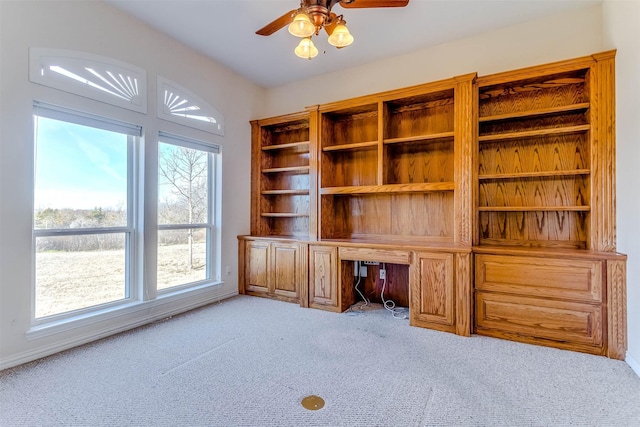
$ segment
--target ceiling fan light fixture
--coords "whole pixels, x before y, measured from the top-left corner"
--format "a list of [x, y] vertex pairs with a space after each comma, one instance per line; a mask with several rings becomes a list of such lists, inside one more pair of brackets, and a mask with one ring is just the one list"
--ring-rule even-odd
[[335, 27], [331, 35], [329, 36], [328, 41], [330, 44], [338, 48], [345, 47], [353, 43], [354, 37], [350, 33], [346, 26], [344, 20]]
[[318, 50], [313, 43], [310, 37], [302, 39], [294, 51], [297, 56], [304, 59], [311, 59], [318, 55]]
[[294, 36], [303, 38], [311, 36], [316, 30], [315, 25], [311, 21], [308, 15], [304, 11], [299, 11], [295, 16], [292, 22], [288, 27], [288, 31]]

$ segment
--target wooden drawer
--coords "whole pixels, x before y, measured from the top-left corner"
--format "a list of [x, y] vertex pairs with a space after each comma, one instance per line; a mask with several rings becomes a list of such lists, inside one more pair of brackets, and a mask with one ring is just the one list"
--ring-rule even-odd
[[339, 257], [341, 260], [364, 261], [371, 261], [395, 264], [403, 264], [407, 265], [410, 264], [410, 253], [407, 251], [368, 248], [348, 247], [339, 247]]
[[563, 347], [571, 347], [571, 343], [597, 347], [601, 347], [603, 338], [602, 334], [603, 326], [602, 308], [598, 305], [594, 305], [499, 294], [477, 292], [476, 297], [476, 332], [481, 334], [495, 336], [503, 338], [514, 338], [514, 336], [540, 338], [567, 344]]
[[602, 261], [571, 259], [558, 259], [481, 254], [476, 256], [476, 275], [475, 286], [476, 290], [483, 290], [530, 296], [543, 297], [589, 302], [601, 302], [603, 297], [602, 289], [604, 269]]

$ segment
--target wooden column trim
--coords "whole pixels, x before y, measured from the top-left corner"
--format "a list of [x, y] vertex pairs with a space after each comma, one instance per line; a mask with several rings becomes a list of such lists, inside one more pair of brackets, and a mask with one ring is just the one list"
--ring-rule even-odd
[[608, 252], [616, 250], [615, 175], [616, 171], [615, 160], [615, 65], [613, 55], [598, 55], [599, 60], [592, 65], [590, 70], [591, 108], [591, 147], [592, 175], [591, 204], [592, 208], [591, 217], [591, 250]]
[[310, 168], [309, 173], [309, 239], [317, 239], [319, 235], [319, 202], [318, 198], [319, 190], [319, 157], [318, 128], [319, 119], [318, 105], [312, 107], [308, 107], [309, 121], [309, 164]]
[[238, 290], [239, 294], [244, 295], [245, 293], [245, 261], [246, 241], [243, 237], [238, 237]]
[[251, 198], [250, 221], [250, 233], [253, 235], [260, 235], [262, 231], [260, 225], [261, 221], [260, 212], [260, 197], [261, 191], [260, 184], [261, 152], [261, 129], [259, 120], [250, 121], [251, 127], [251, 139], [252, 143], [251, 148]]
[[304, 243], [300, 243], [298, 250], [298, 271], [299, 275], [298, 282], [299, 290], [300, 306], [307, 308], [309, 307], [309, 293], [308, 295], [309, 288], [308, 284], [309, 274], [309, 253], [308, 249], [309, 245]]
[[477, 137], [478, 116], [477, 99], [477, 88], [475, 84], [476, 74], [469, 74], [464, 76], [456, 77], [456, 84], [454, 90], [454, 179], [455, 183], [454, 198], [454, 242], [467, 245], [472, 245], [472, 229], [475, 225], [472, 219], [475, 210], [472, 197], [476, 173], [474, 166], [476, 157], [475, 148]]
[[615, 359], [624, 360], [626, 356], [627, 344], [627, 328], [626, 305], [626, 260], [607, 260], [606, 266], [607, 274], [607, 357]]
[[472, 288], [473, 290], [471, 270], [472, 272], [471, 253], [456, 253], [455, 258], [454, 270], [455, 278], [454, 282], [455, 290], [455, 314], [456, 318], [455, 325], [457, 335], [470, 336], [472, 327], [473, 309]]
[[382, 101], [378, 101], [378, 129], [377, 136], [378, 140], [377, 151], [377, 175], [376, 179], [377, 185], [384, 185], [384, 166], [386, 161], [385, 150], [383, 142], [386, 132], [386, 120], [388, 113], [386, 105]]

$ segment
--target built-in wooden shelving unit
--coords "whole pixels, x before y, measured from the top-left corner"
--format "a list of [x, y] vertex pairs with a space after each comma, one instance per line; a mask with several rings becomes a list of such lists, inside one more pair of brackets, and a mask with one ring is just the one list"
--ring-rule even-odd
[[610, 168], [616, 162], [613, 130], [604, 130], [613, 123], [613, 85], [613, 52], [593, 56], [478, 78], [479, 105], [477, 233], [476, 238], [474, 332], [481, 334], [577, 350], [620, 358], [626, 344], [620, 340], [620, 335], [606, 335], [612, 330], [621, 331], [622, 302], [617, 296], [625, 284], [616, 273], [623, 268], [624, 256], [615, 253], [614, 175]]
[[542, 69], [532, 70], [529, 76], [518, 75], [515, 81], [507, 82], [502, 78], [494, 85], [489, 77], [479, 80], [479, 192], [479, 245], [486, 239], [494, 245], [503, 238], [509, 245], [518, 240], [524, 245], [537, 245], [543, 242], [548, 246], [566, 247], [570, 242], [578, 248], [586, 248], [590, 225], [587, 217], [590, 211], [591, 185], [589, 178], [592, 169], [590, 135], [591, 125], [589, 83], [589, 67], [570, 70], [563, 69], [554, 75]]
[[[251, 236], [240, 236], [240, 292], [297, 302], [306, 307], [342, 312], [358, 299], [355, 283], [374, 301], [380, 294], [379, 269], [386, 267], [385, 289], [389, 296], [409, 306], [410, 324], [465, 335], [473, 333], [624, 359], [626, 347], [626, 257], [615, 250], [615, 142], [614, 51], [590, 56], [482, 77], [470, 74], [440, 81], [311, 107], [306, 111], [252, 122], [252, 171]], [[358, 279], [358, 261], [378, 262], [367, 277]]]
[[[415, 87], [408, 90], [393, 91], [319, 107], [320, 181], [318, 211], [320, 239], [352, 239], [357, 238], [456, 241], [455, 218], [456, 213], [455, 192], [463, 183], [469, 190], [470, 180], [456, 182], [455, 161], [455, 146], [470, 142], [463, 139], [464, 123], [456, 117], [457, 93], [472, 93], [474, 74], [459, 78]], [[417, 215], [430, 216], [428, 221], [418, 220]], [[471, 96], [463, 97], [461, 102], [471, 102]], [[357, 205], [358, 215], [351, 213]], [[439, 212], [436, 217], [429, 212]]]
[[252, 171], [252, 235], [309, 237], [315, 233], [315, 226], [310, 226], [310, 213], [314, 211], [315, 195], [315, 177], [310, 166], [311, 139], [310, 128], [310, 111], [282, 116], [252, 122], [253, 146], [252, 151], [255, 165]]

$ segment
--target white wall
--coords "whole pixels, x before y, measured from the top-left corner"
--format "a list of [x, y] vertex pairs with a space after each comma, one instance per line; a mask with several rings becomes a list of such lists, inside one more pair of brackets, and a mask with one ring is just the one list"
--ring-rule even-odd
[[636, 185], [640, 180], [640, 69], [640, 0], [610, 0], [601, 5], [541, 19], [418, 51], [414, 53], [378, 61], [367, 65], [274, 88], [268, 90], [266, 105], [268, 116], [301, 110], [305, 107], [442, 79], [473, 72], [483, 75], [587, 55], [611, 49], [618, 48], [616, 63], [617, 95], [617, 219], [618, 251], [628, 254], [628, 334], [629, 348], [627, 361], [640, 376], [640, 257], [640, 199]]
[[640, 217], [640, 194], [637, 189], [640, 177], [640, 1], [608, 0], [603, 5], [604, 40], [606, 49], [617, 48], [616, 63], [616, 91], [617, 183], [617, 221], [618, 251], [628, 254], [627, 273], [627, 286], [628, 338], [629, 342], [627, 361], [640, 376], [640, 261], [640, 229], [637, 224]]
[[[125, 15], [111, 6], [95, 1], [2, 1], [0, 5], [1, 75], [0, 138], [0, 369], [147, 321], [151, 318], [158, 318], [237, 292], [237, 235], [249, 233], [250, 151], [250, 131], [249, 120], [262, 115], [264, 90], [211, 61]], [[160, 129], [198, 139], [210, 140], [223, 146], [223, 218], [222, 247], [223, 285], [193, 294], [171, 303], [161, 302], [146, 305], [144, 310], [130, 311], [124, 316], [48, 337], [28, 340], [25, 334], [30, 327], [32, 192], [33, 171], [32, 101], [36, 99], [143, 125], [146, 135], [156, 135]], [[30, 47], [70, 49], [106, 56], [147, 69], [149, 99], [148, 115], [140, 114], [28, 82], [28, 51]], [[156, 119], [155, 84], [157, 74], [167, 77], [196, 93], [219, 110], [225, 117], [226, 136], [221, 137]], [[155, 159], [155, 144], [145, 143], [145, 150]], [[150, 215], [145, 220], [152, 228], [155, 224], [155, 217]], [[147, 173], [154, 174], [154, 164], [147, 163]], [[144, 262], [154, 265], [156, 260], [148, 258]], [[232, 274], [226, 275], [225, 266], [230, 266]]]
[[[602, 14], [599, 6], [557, 15], [486, 33], [478, 36], [436, 46], [404, 55], [278, 87], [267, 90], [267, 114], [271, 116], [302, 110], [306, 106], [342, 100], [354, 97], [448, 78], [459, 75], [476, 72], [482, 75], [592, 54], [602, 50]], [[313, 60], [331, 60], [319, 57]], [[365, 39], [357, 43], [366, 43]]]

